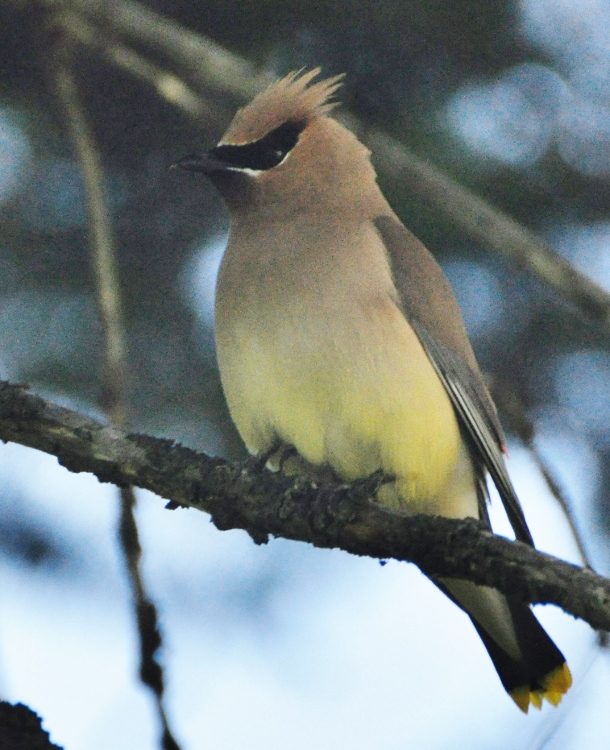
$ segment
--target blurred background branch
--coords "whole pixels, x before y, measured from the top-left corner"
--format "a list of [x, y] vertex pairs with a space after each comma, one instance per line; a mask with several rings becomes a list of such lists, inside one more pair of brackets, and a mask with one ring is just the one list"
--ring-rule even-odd
[[[185, 29], [131, 0], [117, 0], [107, 5], [90, 0], [66, 0], [67, 13], [57, 19], [73, 38], [99, 52], [108, 60], [151, 85], [170, 103], [180, 107], [187, 115], [199, 119], [202, 115], [219, 135], [229, 119], [228, 98], [235, 97], [242, 106], [269, 83], [269, 77], [258, 74], [248, 62], [224, 49], [209, 39]], [[437, 211], [443, 213], [491, 251], [500, 253], [527, 270], [578, 308], [582, 314], [600, 324], [610, 333], [610, 294], [592, 280], [579, 272], [566, 260], [517, 222], [466, 188], [447, 174], [418, 157], [398, 140], [378, 129], [371, 128], [354, 115], [344, 114], [342, 118], [371, 149], [375, 163], [384, 177], [433, 203]], [[175, 70], [173, 75], [164, 73], [146, 61], [144, 56], [111, 40], [113, 35], [141, 44], [162, 54]], [[212, 92], [218, 101], [207, 101], [200, 95]], [[88, 24], [85, 19], [100, 24], [97, 28]], [[110, 34], [110, 40], [103, 42], [105, 34]]]

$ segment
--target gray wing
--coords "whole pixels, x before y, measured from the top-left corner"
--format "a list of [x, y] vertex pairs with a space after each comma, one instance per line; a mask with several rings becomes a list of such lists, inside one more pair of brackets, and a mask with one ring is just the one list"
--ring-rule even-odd
[[520, 504], [506, 470], [502, 452], [502, 440], [496, 426], [497, 418], [494, 411], [490, 410], [490, 397], [482, 398], [481, 389], [468, 365], [455, 353], [432, 338], [415, 318], [411, 318], [410, 322], [449, 395], [455, 410], [478, 455], [489, 472], [502, 500], [508, 517], [518, 539], [533, 546], [533, 541]]
[[505, 467], [503, 452], [505, 438], [493, 403], [485, 385], [469, 343], [457, 302], [446, 277], [428, 250], [399, 222], [390, 215], [375, 219], [375, 225], [386, 247], [391, 264], [402, 310], [412, 326], [442, 382], [450, 398], [463, 431], [470, 441], [477, 468], [481, 474], [481, 465], [488, 471], [498, 491], [517, 539], [533, 546], [533, 541], [520, 504]]

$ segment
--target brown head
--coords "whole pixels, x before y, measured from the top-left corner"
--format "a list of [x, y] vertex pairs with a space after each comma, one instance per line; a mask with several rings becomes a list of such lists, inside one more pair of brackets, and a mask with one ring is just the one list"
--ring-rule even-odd
[[337, 103], [331, 99], [341, 84], [342, 75], [311, 83], [321, 70], [317, 68], [305, 73], [293, 72], [270, 86], [245, 107], [239, 110], [218, 145], [202, 156], [188, 157], [177, 164], [180, 168], [205, 173], [217, 187], [234, 215], [254, 212], [260, 217], [288, 215], [311, 211], [318, 214], [322, 211], [352, 210], [370, 217], [378, 214], [380, 206], [386, 205], [376, 184], [376, 177], [369, 159], [369, 152], [353, 134], [328, 115]]

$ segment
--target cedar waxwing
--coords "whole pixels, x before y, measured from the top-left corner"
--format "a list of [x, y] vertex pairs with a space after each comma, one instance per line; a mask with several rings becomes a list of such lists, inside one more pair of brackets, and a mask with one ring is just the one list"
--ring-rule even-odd
[[[341, 76], [312, 84], [320, 69], [303, 74], [292, 73], [271, 86], [238, 112], [219, 144], [202, 157], [186, 157], [176, 166], [207, 174], [226, 202], [231, 216], [230, 234], [217, 282], [215, 331], [221, 380], [232, 417], [250, 453], [271, 456], [270, 465], [287, 472], [302, 472], [316, 479], [356, 480], [381, 470], [394, 480], [379, 490], [377, 501], [399, 512], [425, 512], [455, 518], [476, 517], [488, 523], [486, 475], [492, 476], [518, 540], [534, 544], [504, 464], [505, 438], [469, 342], [458, 306], [446, 277], [426, 248], [401, 224], [379, 189], [368, 149], [350, 132], [329, 115]], [[433, 582], [469, 615], [506, 689], [519, 708], [527, 713], [530, 703], [540, 708], [543, 697], [556, 706], [571, 684], [570, 672], [563, 656], [526, 605], [489, 588], [463, 580], [437, 579]]]

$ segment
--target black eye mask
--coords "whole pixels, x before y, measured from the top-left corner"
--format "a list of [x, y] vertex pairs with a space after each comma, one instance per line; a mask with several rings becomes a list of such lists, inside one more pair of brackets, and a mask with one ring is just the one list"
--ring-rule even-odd
[[264, 170], [271, 169], [279, 164], [295, 146], [306, 124], [304, 121], [287, 121], [259, 140], [248, 144], [238, 146], [230, 145], [220, 145], [210, 151], [209, 155], [228, 165], [243, 169]]

